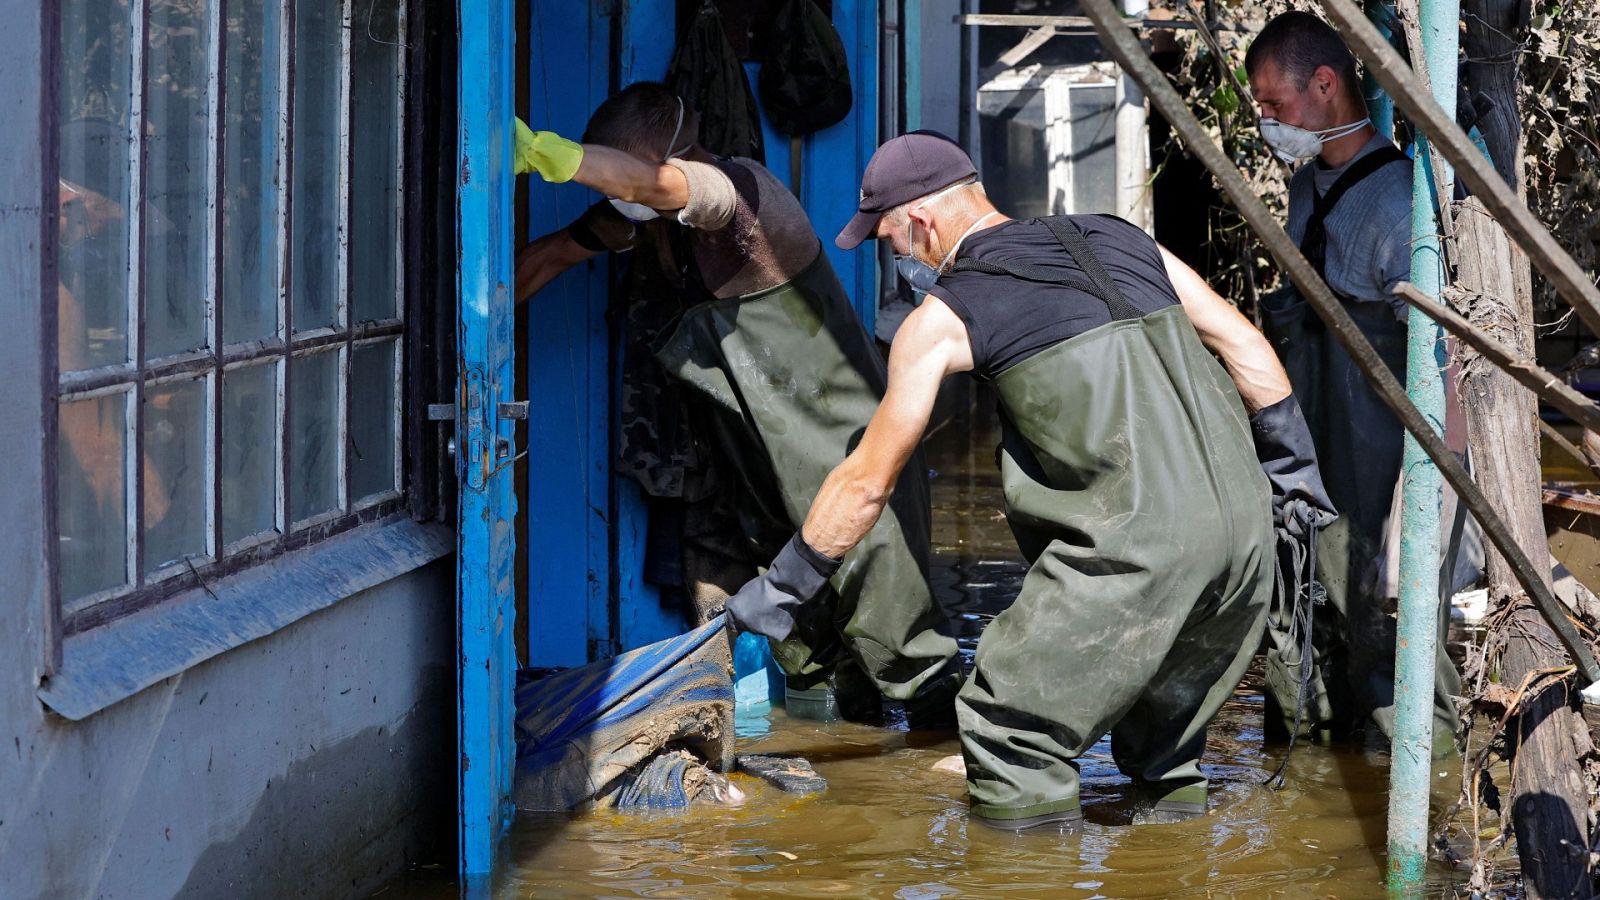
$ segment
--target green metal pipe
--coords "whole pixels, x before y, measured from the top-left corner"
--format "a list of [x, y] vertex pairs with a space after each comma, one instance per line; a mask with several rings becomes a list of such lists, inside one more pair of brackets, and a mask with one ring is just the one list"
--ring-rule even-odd
[[[1404, 449], [1394, 733], [1392, 739], [1388, 832], [1389, 887], [1391, 894], [1418, 895], [1422, 891], [1426, 867], [1432, 743], [1432, 709], [1440, 603], [1440, 473], [1414, 438], [1407, 434]], [[1445, 278], [1436, 205], [1450, 196], [1438, 197], [1426, 137], [1419, 133], [1414, 147], [1411, 280], [1423, 293], [1437, 299]], [[1412, 308], [1408, 321], [1407, 394], [1436, 431], [1442, 431], [1444, 404], [1442, 331], [1434, 321]], [[1457, 77], [1459, 0], [1421, 0], [1420, 21], [1425, 64], [1434, 98], [1446, 111], [1455, 107]], [[1452, 190], [1453, 172], [1445, 168], [1436, 180], [1446, 192]]]

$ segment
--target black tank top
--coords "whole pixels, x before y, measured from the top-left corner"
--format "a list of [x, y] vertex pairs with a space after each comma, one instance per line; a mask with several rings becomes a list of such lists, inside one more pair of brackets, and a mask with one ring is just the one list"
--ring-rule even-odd
[[[1112, 321], [1104, 301], [1077, 288], [973, 271], [945, 273], [930, 291], [961, 317], [968, 331], [976, 377], [987, 380], [1047, 348]], [[1155, 241], [1138, 227], [1112, 215], [1070, 216], [1126, 300], [1141, 313], [1148, 314], [1179, 302]], [[1009, 221], [968, 236], [961, 249], [961, 258], [1059, 268], [1064, 278], [1082, 282], [1089, 279], [1046, 225], [1036, 219]]]

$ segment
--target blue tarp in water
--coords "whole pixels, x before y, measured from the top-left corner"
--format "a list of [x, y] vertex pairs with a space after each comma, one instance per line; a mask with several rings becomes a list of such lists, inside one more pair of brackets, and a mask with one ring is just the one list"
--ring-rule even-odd
[[731, 754], [734, 704], [729, 641], [722, 616], [694, 631], [589, 665], [541, 677], [520, 673], [515, 695], [517, 756], [514, 796], [519, 808], [531, 810], [567, 810], [606, 793], [620, 777], [668, 746], [688, 748], [716, 768], [725, 768]]

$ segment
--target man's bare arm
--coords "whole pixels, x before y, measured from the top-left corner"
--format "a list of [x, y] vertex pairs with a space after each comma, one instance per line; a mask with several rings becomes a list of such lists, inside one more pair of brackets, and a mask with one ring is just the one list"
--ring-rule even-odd
[[833, 560], [842, 557], [872, 529], [889, 499], [899, 475], [924, 435], [940, 385], [946, 375], [972, 369], [970, 345], [964, 323], [941, 301], [931, 295], [905, 321], [897, 333], [890, 352], [888, 388], [858, 447], [830, 473], [816, 496], [801, 532], [808, 546]]
[[1254, 413], [1291, 395], [1291, 387], [1287, 374], [1270, 344], [1257, 328], [1234, 307], [1213, 291], [1199, 274], [1163, 247], [1161, 251], [1169, 277], [1185, 310], [1205, 346], [1220, 357], [1250, 413]]
[[687, 205], [689, 196], [688, 181], [682, 171], [672, 165], [648, 163], [628, 153], [604, 145], [584, 144], [582, 161], [572, 179], [609, 197], [642, 204], [656, 210], [677, 210]]
[[572, 237], [568, 229], [564, 228], [533, 240], [518, 251], [515, 266], [515, 296], [520, 305], [570, 267], [594, 257], [597, 253], [581, 246]]

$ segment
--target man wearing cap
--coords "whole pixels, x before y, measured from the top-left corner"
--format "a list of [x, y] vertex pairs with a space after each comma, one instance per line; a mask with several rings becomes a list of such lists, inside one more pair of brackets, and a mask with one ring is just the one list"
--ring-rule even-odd
[[[804, 210], [791, 192], [754, 159], [716, 157], [697, 144], [697, 115], [663, 84], [634, 83], [594, 111], [582, 144], [523, 126], [518, 143], [519, 166], [554, 182], [575, 181], [608, 196], [572, 225], [533, 242], [518, 258], [518, 298], [528, 297], [566, 268], [606, 250], [634, 252], [628, 316], [630, 377], [645, 365], [664, 373], [635, 411], [655, 415], [642, 439], [661, 452], [629, 470], [654, 494], [683, 500], [683, 576], [703, 619], [789, 542], [827, 473], [859, 438], [884, 394], [884, 364], [836, 277]], [[773, 651], [795, 689], [815, 688], [837, 670], [865, 672], [883, 694], [907, 702], [920, 724], [947, 720], [959, 678], [956, 642], [937, 628], [945, 619], [927, 581], [930, 517], [925, 466], [918, 462], [899, 476], [893, 504], [850, 554], [827, 562], [828, 576], [801, 627], [777, 636]], [[668, 443], [664, 409], [681, 396], [691, 444]]]
[[1012, 221], [989, 204], [967, 154], [943, 135], [917, 131], [880, 146], [863, 175], [859, 212], [836, 239], [846, 249], [872, 237], [892, 241], [902, 275], [928, 296], [897, 333], [890, 357], [888, 390], [858, 447], [829, 475], [785, 555], [728, 601], [738, 626], [781, 635], [836, 559], [872, 528], [924, 433], [941, 379], [961, 371], [993, 384], [1004, 424], [999, 457], [1009, 522], [1031, 568], [1013, 605], [989, 624], [956, 705], [974, 818], [1004, 829], [1072, 830], [1081, 820], [1077, 758], [1109, 731], [1117, 764], [1149, 801], [1149, 820], [1203, 813], [1208, 783], [1198, 766], [1207, 725], [1234, 688], [1257, 648], [1273, 583], [1274, 523], [1326, 521], [1328, 510], [1303, 422], [1273, 349], [1246, 319], [1137, 227], [1113, 216], [1088, 215]]

